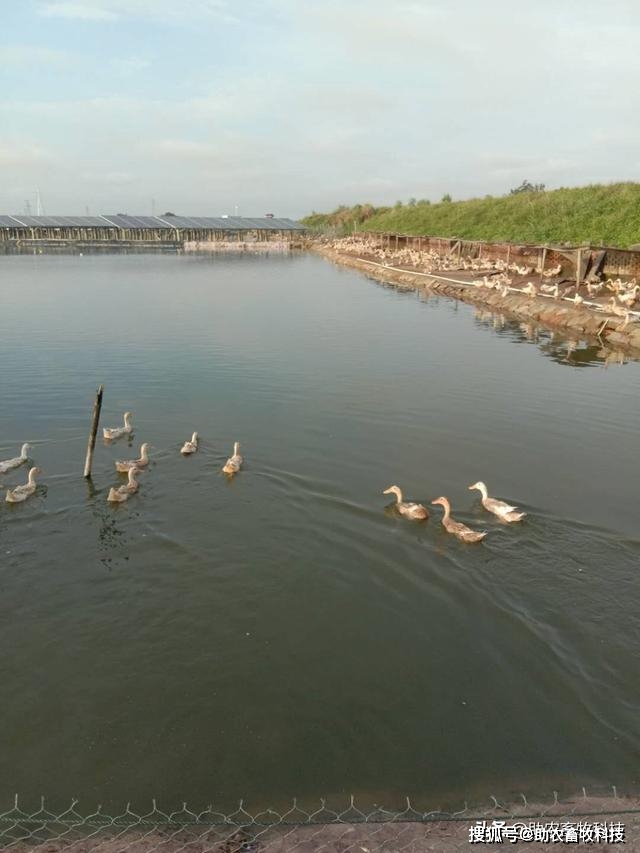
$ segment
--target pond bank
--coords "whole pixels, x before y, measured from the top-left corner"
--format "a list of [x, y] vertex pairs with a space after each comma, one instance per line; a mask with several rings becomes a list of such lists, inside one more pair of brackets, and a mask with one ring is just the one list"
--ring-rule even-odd
[[623, 321], [620, 317], [595, 311], [587, 307], [578, 306], [566, 301], [560, 302], [541, 296], [532, 297], [519, 293], [502, 294], [494, 289], [470, 286], [474, 276], [463, 271], [447, 271], [446, 275], [430, 274], [384, 265], [316, 242], [310, 244], [309, 248], [334, 263], [360, 270], [370, 277], [405, 289], [426, 290], [436, 292], [475, 305], [488, 307], [509, 314], [518, 319], [533, 320], [551, 328], [565, 329], [598, 339], [615, 347], [640, 351], [640, 324], [632, 323], [621, 329]]

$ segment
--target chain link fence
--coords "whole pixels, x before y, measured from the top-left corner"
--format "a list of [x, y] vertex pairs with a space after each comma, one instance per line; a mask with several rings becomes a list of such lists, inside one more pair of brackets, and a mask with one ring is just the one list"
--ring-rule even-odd
[[379, 807], [362, 811], [352, 797], [343, 810], [329, 808], [324, 800], [315, 809], [301, 808], [295, 800], [288, 809], [279, 812], [269, 809], [254, 813], [241, 802], [229, 815], [210, 807], [198, 812], [185, 805], [173, 812], [163, 811], [154, 800], [148, 813], [138, 813], [127, 806], [119, 815], [106, 815], [100, 806], [91, 811], [82, 809], [76, 799], [62, 812], [48, 810], [44, 798], [36, 810], [24, 809], [17, 796], [12, 806], [0, 814], [0, 849], [20, 853], [39, 851], [43, 853], [148, 853], [159, 851], [170, 853], [321, 853], [451, 853], [477, 845], [494, 851], [506, 843], [514, 850], [555, 850], [561, 842], [577, 849], [604, 850], [620, 844], [627, 851], [640, 851], [640, 798], [620, 797], [615, 787], [607, 794], [588, 794], [585, 789], [576, 797], [560, 800], [556, 792], [547, 803], [530, 803], [523, 793], [519, 802], [505, 804], [492, 797], [485, 806], [467, 806], [455, 812], [419, 810], [408, 799], [403, 810], [389, 810]]

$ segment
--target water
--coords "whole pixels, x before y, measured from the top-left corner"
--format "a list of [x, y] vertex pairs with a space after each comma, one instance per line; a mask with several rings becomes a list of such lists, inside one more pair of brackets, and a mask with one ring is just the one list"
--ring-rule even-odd
[[[37, 496], [21, 506], [0, 505], [0, 803], [42, 795], [65, 806], [71, 795], [110, 808], [158, 799], [169, 808], [244, 799], [255, 807], [357, 794], [361, 801], [397, 805], [407, 793], [428, 807], [520, 791], [544, 793], [594, 784], [633, 785], [640, 756], [640, 541], [637, 534], [639, 365], [563, 339], [442, 299], [402, 294], [311, 256], [255, 258], [142, 255], [42, 255], [2, 257], [0, 458], [9, 458], [26, 439], [43, 474]], [[446, 494], [458, 519], [491, 532], [482, 545], [466, 546], [442, 532], [437, 507], [426, 526], [396, 518], [382, 490], [394, 482], [422, 502]], [[125, 409], [134, 412], [135, 439], [97, 446], [92, 486], [81, 478], [92, 397], [98, 382], [106, 383], [102, 425], [118, 425]], [[137, 496], [115, 509], [106, 504], [107, 489], [118, 482], [112, 461], [135, 456], [141, 441], [152, 442], [152, 463]], [[523, 525], [502, 526], [484, 512], [467, 486], [479, 479], [530, 514]], [[246, 467], [231, 483], [219, 472], [236, 439], [241, 441]], [[195, 428], [202, 438], [198, 455], [185, 459], [177, 451]], [[24, 480], [22, 470], [0, 478], [10, 484]]]

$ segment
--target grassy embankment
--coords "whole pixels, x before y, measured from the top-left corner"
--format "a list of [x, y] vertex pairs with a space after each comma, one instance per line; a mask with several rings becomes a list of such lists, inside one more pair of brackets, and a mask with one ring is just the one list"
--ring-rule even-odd
[[513, 242], [590, 244], [626, 247], [640, 243], [640, 183], [627, 182], [608, 185], [598, 185], [549, 191], [521, 192], [500, 197], [488, 197], [455, 202], [449, 201], [434, 203], [413, 200], [407, 204], [398, 203], [393, 207], [376, 208], [369, 204], [340, 208], [329, 214], [314, 213], [302, 220], [311, 230], [347, 234], [356, 229], [494, 241], [508, 240]]

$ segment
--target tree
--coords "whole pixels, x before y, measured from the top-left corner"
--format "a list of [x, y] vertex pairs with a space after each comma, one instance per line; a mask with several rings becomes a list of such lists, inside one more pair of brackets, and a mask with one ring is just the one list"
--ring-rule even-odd
[[408, 206], [415, 207], [417, 203], [417, 201], [415, 197], [411, 197], [408, 202]]
[[168, 211], [161, 215], [164, 217], [175, 217], [176, 215], [175, 213]]
[[441, 203], [450, 203], [452, 202], [452, 198], [450, 194], [446, 193], [441, 199]]
[[537, 184], [533, 184], [526, 179], [519, 185], [519, 186], [510, 190], [510, 194], [517, 194], [525, 192], [532, 192], [536, 193], [540, 192], [544, 192], [545, 188], [545, 184], [541, 183]]

